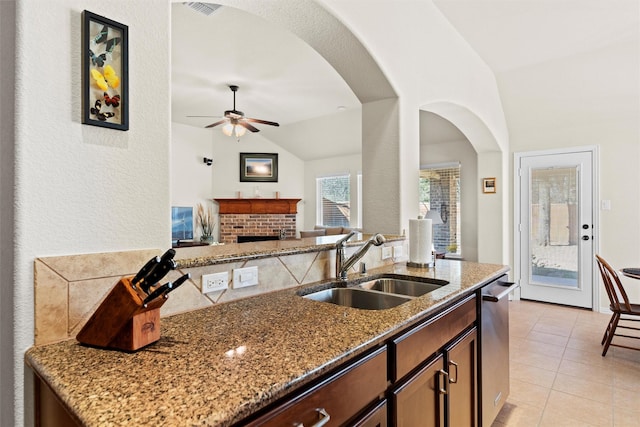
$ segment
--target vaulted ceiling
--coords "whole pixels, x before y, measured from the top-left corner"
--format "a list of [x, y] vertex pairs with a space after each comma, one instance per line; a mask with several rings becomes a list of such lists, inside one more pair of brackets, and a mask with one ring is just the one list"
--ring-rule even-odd
[[[256, 16], [231, 7], [221, 7], [208, 17], [180, 3], [172, 5], [172, 121], [202, 128], [217, 118], [187, 118], [188, 114], [220, 116], [232, 106], [232, 95], [227, 85], [240, 85], [236, 107], [250, 117], [276, 121], [281, 124], [281, 128], [259, 127], [263, 135], [304, 160], [359, 153], [360, 102], [346, 83], [324, 58], [293, 34]], [[495, 73], [499, 86], [503, 75], [553, 62], [562, 65], [562, 58], [611, 50], [618, 44], [638, 40], [639, 24], [638, 0], [432, 0], [442, 13]], [[432, 131], [430, 139], [434, 142], [457, 139], [461, 136], [454, 127], [436, 117], [428, 117]], [[321, 144], [305, 131], [310, 122], [317, 123]], [[508, 120], [514, 115], [507, 110], [511, 104], [507, 99], [504, 110]], [[576, 71], [558, 68], [554, 72], [560, 75]], [[579, 90], [600, 90], [587, 87]]]

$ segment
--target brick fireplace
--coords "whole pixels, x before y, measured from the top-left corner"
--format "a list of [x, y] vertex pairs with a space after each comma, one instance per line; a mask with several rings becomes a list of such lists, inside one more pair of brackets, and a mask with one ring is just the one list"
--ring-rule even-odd
[[225, 243], [237, 243], [239, 236], [255, 237], [256, 239], [273, 238], [294, 238], [296, 234], [296, 225], [297, 203], [302, 199], [214, 199], [219, 205], [219, 218], [220, 242]]

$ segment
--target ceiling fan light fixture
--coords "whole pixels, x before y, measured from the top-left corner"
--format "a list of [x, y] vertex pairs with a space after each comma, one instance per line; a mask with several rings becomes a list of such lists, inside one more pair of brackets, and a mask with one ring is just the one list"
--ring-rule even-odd
[[233, 135], [234, 127], [236, 126], [230, 123], [226, 123], [222, 128], [222, 132], [227, 136], [231, 136]]
[[231, 122], [226, 124], [222, 127], [222, 132], [227, 136], [233, 136], [238, 137], [238, 138], [246, 134], [246, 129], [243, 127], [237, 124]]
[[[242, 111], [236, 110], [236, 102], [235, 95], [239, 87], [231, 84], [229, 87], [233, 94], [233, 110], [225, 110], [223, 119], [204, 127], [209, 128], [224, 124], [221, 131], [228, 136], [234, 136], [238, 139], [245, 134], [247, 130], [254, 132], [259, 132], [259, 129], [252, 125], [251, 123], [256, 123], [278, 127], [279, 123], [260, 119], [246, 117]], [[209, 117], [207, 116], [187, 116], [190, 117]]]
[[238, 138], [246, 134], [246, 129], [243, 127], [239, 125], [235, 125], [235, 134]]

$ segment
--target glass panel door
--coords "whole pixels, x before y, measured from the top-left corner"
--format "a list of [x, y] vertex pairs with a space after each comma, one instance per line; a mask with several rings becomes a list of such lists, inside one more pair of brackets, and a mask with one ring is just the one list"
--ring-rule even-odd
[[519, 239], [520, 243], [519, 278], [522, 298], [588, 308], [593, 307], [593, 259], [594, 255], [593, 232], [593, 168], [591, 152], [521, 156], [518, 170], [520, 195]]

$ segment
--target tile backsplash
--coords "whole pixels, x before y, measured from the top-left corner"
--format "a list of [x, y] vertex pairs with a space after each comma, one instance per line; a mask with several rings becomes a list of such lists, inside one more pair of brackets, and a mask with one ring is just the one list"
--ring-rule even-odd
[[[163, 249], [47, 257], [37, 258], [34, 263], [35, 309], [35, 346], [74, 338], [108, 293], [121, 278], [134, 275], [151, 257], [162, 254]], [[335, 251], [325, 250], [292, 254], [275, 254], [270, 257], [218, 263], [201, 267], [179, 268], [170, 272], [163, 281], [173, 281], [184, 274], [191, 273], [191, 278], [172, 293], [161, 309], [161, 318], [238, 299], [329, 279], [335, 278]], [[220, 291], [207, 294], [201, 294], [201, 278], [203, 274], [228, 271], [230, 285], [232, 285], [233, 269], [257, 265], [259, 273], [258, 286]], [[373, 247], [362, 260], [370, 269], [394, 263], [392, 258], [382, 261], [381, 256], [381, 247]], [[353, 253], [359, 246], [347, 247], [347, 255]], [[393, 242], [405, 246], [404, 253], [408, 253], [406, 242]]]

